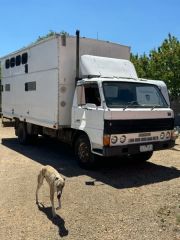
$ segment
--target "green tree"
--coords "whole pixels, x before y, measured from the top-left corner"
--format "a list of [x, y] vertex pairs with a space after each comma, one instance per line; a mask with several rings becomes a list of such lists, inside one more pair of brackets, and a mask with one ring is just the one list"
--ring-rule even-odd
[[170, 33], [167, 38], [163, 41], [162, 45], [156, 49], [150, 51], [149, 57], [144, 54], [145, 55], [140, 56], [131, 54], [131, 60], [134, 64], [137, 71], [139, 77], [149, 78], [154, 79], [160, 79], [165, 81], [170, 92], [171, 96], [177, 98], [180, 94], [180, 43], [176, 37], [173, 36], [172, 37]]
[[131, 54], [131, 60], [134, 64], [139, 77], [142, 78], [148, 78], [150, 74], [149, 69], [149, 57], [148, 57], [144, 54], [141, 56]]
[[58, 32], [56, 32], [52, 30], [50, 30], [48, 34], [47, 32], [47, 34], [43, 36], [39, 36], [37, 40], [35, 41], [38, 42], [44, 39], [57, 35], [69, 36], [69, 34], [68, 33], [64, 31]]
[[169, 34], [167, 39], [165, 39], [160, 47], [156, 50], [152, 50], [150, 53], [151, 58], [150, 59], [150, 63], [151, 75], [157, 79], [163, 79], [166, 83], [171, 94], [173, 96], [176, 98], [180, 95], [180, 43], [177, 38], [174, 37]]

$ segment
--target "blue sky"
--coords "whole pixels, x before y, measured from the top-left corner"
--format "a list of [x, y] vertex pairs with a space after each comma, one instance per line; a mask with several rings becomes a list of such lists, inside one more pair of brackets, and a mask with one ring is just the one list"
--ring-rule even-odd
[[92, 38], [97, 38], [130, 46], [132, 52], [140, 54], [147, 53], [154, 48], [158, 47], [167, 36], [169, 32], [180, 40], [180, 0], [28, 0], [0, 0], [0, 31], [1, 35], [0, 40], [0, 56], [19, 49], [33, 42], [40, 36], [47, 34], [51, 30], [59, 32], [63, 30], [73, 35], [78, 28], [81, 32], [81, 36]]

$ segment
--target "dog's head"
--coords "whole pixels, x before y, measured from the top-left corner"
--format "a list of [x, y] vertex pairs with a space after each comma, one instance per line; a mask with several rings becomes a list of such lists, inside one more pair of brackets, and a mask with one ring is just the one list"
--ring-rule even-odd
[[60, 200], [64, 186], [65, 186], [65, 179], [63, 178], [56, 178], [54, 183], [55, 185], [56, 190], [57, 192], [57, 196], [58, 200]]

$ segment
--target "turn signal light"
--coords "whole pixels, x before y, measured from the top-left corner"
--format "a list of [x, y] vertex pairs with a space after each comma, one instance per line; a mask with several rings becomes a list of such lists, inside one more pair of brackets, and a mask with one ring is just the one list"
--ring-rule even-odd
[[110, 136], [108, 135], [104, 135], [103, 138], [103, 145], [105, 146], [109, 146], [110, 144]]

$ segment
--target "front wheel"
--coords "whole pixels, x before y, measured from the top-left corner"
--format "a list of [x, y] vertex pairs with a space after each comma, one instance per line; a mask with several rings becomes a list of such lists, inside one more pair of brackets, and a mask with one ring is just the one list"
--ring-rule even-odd
[[78, 162], [80, 166], [81, 167], [85, 169], [91, 169], [95, 167], [95, 157], [93, 153], [92, 155], [90, 143], [88, 137], [87, 138], [84, 134], [77, 139], [77, 140], [75, 144], [75, 152], [77, 159]]

